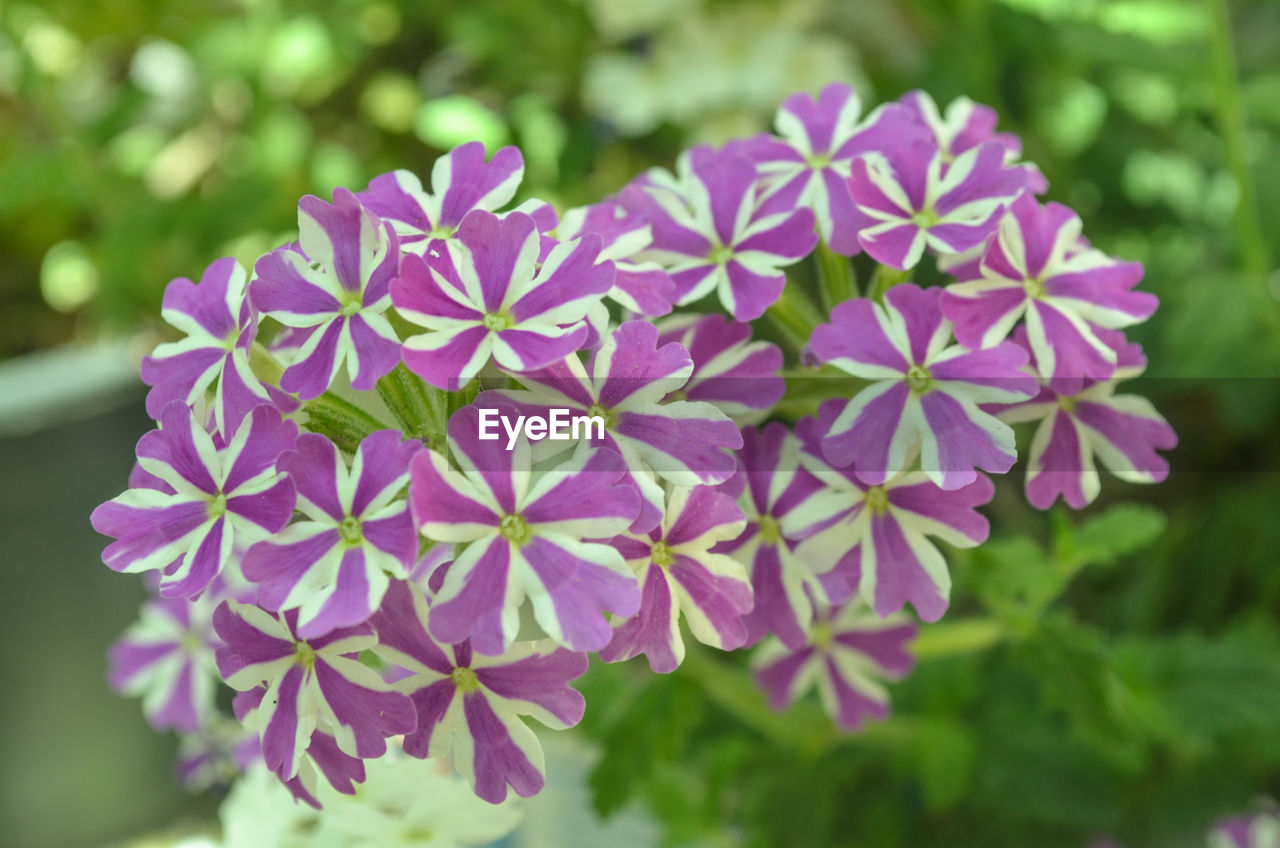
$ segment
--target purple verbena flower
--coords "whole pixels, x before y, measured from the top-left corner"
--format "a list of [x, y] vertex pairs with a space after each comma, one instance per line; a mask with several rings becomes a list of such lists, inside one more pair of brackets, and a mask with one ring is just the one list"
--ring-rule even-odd
[[852, 468], [831, 465], [822, 447], [822, 437], [843, 402], [834, 399], [823, 404], [817, 419], [806, 418], [797, 423], [801, 464], [824, 483], [826, 489], [809, 497], [803, 510], [795, 510], [782, 517], [781, 530], [786, 537], [804, 539], [794, 554], [816, 572], [838, 567], [850, 584], [877, 614], [886, 617], [911, 602], [920, 618], [930, 622], [938, 620], [948, 607], [951, 581], [944, 558], [928, 537], [936, 537], [956, 547], [971, 548], [987, 540], [990, 524], [975, 508], [990, 501], [995, 487], [984, 474], [961, 488], [942, 490], [922, 472], [905, 472], [877, 485], [867, 485]]
[[[318, 798], [318, 772], [323, 775], [336, 792], [346, 795], [355, 795], [355, 784], [364, 782], [366, 775], [363, 759], [348, 754], [341, 750], [333, 733], [317, 728], [305, 740], [306, 746], [299, 759], [296, 773], [290, 779], [275, 773], [294, 798], [319, 810], [322, 806]], [[243, 727], [256, 729], [262, 724], [264, 712], [263, 702], [271, 691], [265, 684], [236, 694], [233, 703], [233, 712]], [[258, 744], [257, 760], [262, 761], [260, 733], [255, 732], [253, 738]]]
[[319, 434], [302, 434], [293, 450], [282, 455], [276, 464], [297, 486], [298, 505], [306, 518], [249, 548], [241, 565], [246, 578], [259, 584], [257, 602], [270, 611], [298, 609], [298, 635], [305, 639], [321, 636], [336, 628], [353, 626], [367, 620], [379, 606], [390, 578], [405, 578], [418, 553], [418, 535], [411, 518], [407, 499], [398, 498], [409, 482], [409, 462], [422, 446], [417, 441], [402, 442], [398, 430], [380, 430], [362, 439], [348, 470], [333, 442]]
[[[614, 536], [636, 520], [638, 494], [619, 480], [625, 473], [621, 457], [609, 450], [585, 448], [536, 477], [531, 475], [532, 460], [528, 440], [521, 439], [508, 451], [502, 438], [480, 439], [479, 407], [467, 406], [455, 413], [449, 423], [449, 447], [461, 470], [451, 469], [444, 455], [425, 450], [412, 461], [410, 500], [414, 518], [424, 535], [438, 541], [461, 545], [433, 601], [432, 634], [443, 643], [456, 644], [469, 640], [479, 653], [501, 655], [515, 641], [521, 605], [528, 597], [536, 622], [553, 641], [577, 651], [597, 650], [609, 641], [611, 631], [601, 611], [630, 616], [639, 606], [639, 588], [617, 552], [605, 544], [582, 541]], [[514, 417], [508, 406], [499, 410]]]
[[817, 229], [823, 242], [842, 255], [859, 253], [858, 232], [873, 222], [855, 207], [847, 185], [854, 157], [868, 152], [884, 150], [893, 144], [909, 116], [904, 108], [895, 104], [883, 106], [862, 119], [860, 98], [844, 83], [833, 83], [823, 88], [817, 100], [803, 93], [790, 96], [778, 109], [774, 125], [777, 136], [760, 135], [731, 144], [729, 150], [744, 155], [756, 163], [764, 195], [763, 204], [768, 209], [806, 208], [815, 214]]
[[567, 684], [587, 671], [587, 655], [559, 648], [549, 640], [516, 642], [498, 657], [475, 653], [468, 642], [450, 645], [436, 642], [425, 595], [410, 583], [395, 581], [373, 621], [378, 633], [377, 655], [411, 673], [397, 682], [396, 687], [410, 696], [417, 712], [417, 728], [404, 739], [404, 751], [417, 758], [442, 757], [452, 751], [454, 767], [471, 782], [478, 797], [496, 805], [506, 799], [509, 787], [522, 798], [537, 794], [545, 786], [544, 759], [537, 737], [521, 717], [526, 715], [555, 730], [575, 726], [584, 714], [585, 700]]
[[816, 685], [825, 712], [845, 731], [857, 731], [868, 719], [883, 720], [889, 715], [889, 695], [882, 682], [901, 680], [909, 674], [916, 662], [906, 646], [916, 637], [917, 628], [902, 614], [882, 619], [857, 600], [838, 610], [827, 609], [820, 613], [810, 629], [807, 644], [796, 649], [776, 640], [766, 643], [755, 654], [752, 662], [758, 683], [768, 693], [771, 706], [777, 710], [784, 710]]
[[785, 394], [786, 382], [778, 373], [784, 363], [781, 350], [771, 342], [752, 339], [751, 326], [733, 321], [720, 314], [681, 313], [657, 322], [659, 347], [675, 341], [687, 350], [694, 367], [688, 381], [667, 399], [710, 402], [730, 417], [740, 421], [763, 417]]
[[205, 589], [222, 571], [236, 545], [242, 546], [280, 531], [288, 522], [295, 506], [295, 485], [274, 467], [280, 454], [294, 446], [298, 426], [282, 419], [275, 408], [260, 404], [245, 418], [224, 448], [199, 426], [192, 410], [176, 400], [162, 411], [159, 428], [144, 435], [137, 445], [138, 463], [147, 474], [162, 481], [168, 491], [147, 486], [132, 488], [95, 509], [90, 519], [98, 533], [118, 539], [103, 551], [103, 562], [113, 570], [130, 573], [162, 571], [159, 587], [161, 597], [193, 597]]
[[[1025, 490], [1028, 501], [1039, 509], [1048, 509], [1060, 494], [1067, 505], [1078, 510], [1093, 502], [1101, 489], [1101, 479], [1096, 467], [1096, 459], [1119, 478], [1132, 483], [1161, 483], [1169, 474], [1169, 463], [1155, 451], [1176, 448], [1178, 436], [1147, 398], [1129, 394], [1114, 394], [1119, 381], [1140, 375], [1147, 363], [1139, 345], [1128, 343], [1121, 332], [1097, 330], [1100, 339], [1115, 352], [1117, 369], [1112, 379], [1103, 381], [1042, 377], [1039, 395], [1023, 403], [990, 408], [1007, 423], [1038, 422], [1028, 455]], [[1029, 348], [1026, 330], [1020, 326], [1015, 333], [1015, 342]], [[1039, 367], [1038, 356], [1032, 355], [1033, 367]]]
[[1057, 377], [1080, 376], [1103, 380], [1110, 377], [1116, 368], [1115, 351], [1098, 336], [1097, 327], [1115, 329], [1143, 321], [1155, 311], [1158, 299], [1149, 293], [1132, 291], [1144, 273], [1141, 263], [1116, 261], [1097, 249], [1077, 249], [1081, 228], [1080, 218], [1068, 208], [1054, 202], [1041, 206], [1030, 193], [1019, 196], [1001, 221], [994, 240], [987, 247], [976, 276], [948, 286], [941, 298], [942, 313], [955, 324], [956, 339], [968, 348], [989, 347], [1006, 338], [1019, 318], [1025, 316], [1028, 339], [1043, 372]]
[[175, 768], [179, 782], [190, 791], [197, 792], [216, 787], [225, 787], [254, 764], [261, 761], [260, 741], [257, 734], [246, 730], [238, 721], [228, 716], [218, 714], [194, 732], [183, 734], [180, 738]]
[[456, 237], [424, 259], [406, 255], [401, 276], [392, 286], [392, 297], [398, 313], [429, 331], [405, 340], [404, 364], [434, 386], [453, 390], [469, 382], [490, 359], [509, 371], [524, 372], [548, 366], [582, 347], [589, 333], [584, 319], [590, 307], [614, 285], [614, 263], [600, 259], [601, 237], [591, 234], [557, 245], [539, 267], [539, 236], [533, 218], [514, 212], [504, 218], [478, 210], [463, 219]]
[[953, 100], [942, 113], [929, 93], [915, 89], [902, 96], [899, 101], [917, 121], [929, 129], [941, 151], [944, 164], [950, 164], [959, 154], [988, 142], [996, 142], [1005, 149], [1005, 164], [1021, 168], [1026, 172], [1028, 189], [1037, 194], [1043, 193], [1047, 188], [1047, 181], [1037, 167], [1031, 163], [1017, 164], [1022, 152], [1022, 141], [1016, 134], [995, 132], [999, 117], [995, 110], [963, 96]]
[[780, 297], [787, 278], [780, 269], [808, 255], [817, 244], [813, 213], [810, 209], [762, 210], [757, 207], [757, 167], [743, 156], [728, 153], [691, 156], [684, 179], [660, 183], [644, 179], [623, 192], [623, 203], [648, 213], [652, 226], [653, 244], [640, 257], [655, 260], [666, 268], [676, 285], [676, 304], [686, 305], [715, 292], [724, 308], [740, 321], [756, 319]]
[[[655, 475], [677, 485], [720, 484], [734, 474], [735, 458], [725, 450], [742, 447], [738, 426], [713, 404], [697, 401], [661, 401], [686, 385], [694, 367], [688, 352], [676, 342], [658, 346], [658, 329], [646, 321], [628, 321], [607, 336], [585, 366], [574, 356], [543, 370], [519, 375], [527, 390], [509, 390], [482, 394], [477, 402], [484, 406], [490, 398], [501, 398], [513, 404], [521, 414], [549, 415], [551, 409], [568, 409], [569, 414], [603, 418], [604, 438], [599, 440], [591, 427], [589, 445], [606, 447], [622, 456], [631, 484], [641, 493], [641, 512], [631, 530], [645, 533], [659, 522], [663, 511], [663, 493]], [[548, 452], [557, 448], [553, 442], [539, 442]]]
[[1036, 394], [1036, 382], [1021, 370], [1027, 360], [1026, 351], [1007, 341], [978, 351], [951, 344], [951, 326], [939, 310], [940, 289], [898, 285], [886, 292], [883, 306], [866, 299], [847, 300], [832, 311], [832, 322], [815, 329], [810, 349], [819, 358], [855, 376], [873, 381], [848, 402], [822, 443], [828, 459], [838, 468], [853, 464], [859, 478], [867, 484], [881, 484], [910, 465], [919, 450], [923, 470], [938, 485], [949, 490], [968, 485], [976, 478], [975, 467], [1002, 474], [1010, 469], [1016, 458], [1012, 429], [981, 409], [978, 404], [1018, 402]]
[[1026, 188], [1027, 176], [1023, 169], [1005, 167], [1005, 148], [994, 141], [966, 150], [948, 164], [932, 135], [922, 127], [907, 133], [887, 150], [855, 158], [848, 184], [855, 206], [875, 223], [859, 232], [862, 248], [880, 263], [899, 269], [909, 269], [918, 264], [926, 245], [943, 254], [962, 253], [983, 242], [994, 230], [1006, 206]]
[[259, 259], [255, 266], [256, 279], [248, 286], [255, 307], [287, 327], [306, 330], [308, 334], [281, 378], [280, 387], [306, 400], [319, 396], [328, 389], [344, 362], [353, 388], [371, 391], [379, 378], [392, 370], [400, 359], [400, 341], [384, 314], [391, 304], [390, 285], [397, 274], [400, 256], [397, 237], [391, 226], [364, 208], [351, 192], [338, 187], [332, 205], [310, 195], [299, 201], [299, 243], [276, 249]]
[[172, 729], [192, 734], [207, 727], [215, 713], [214, 694], [218, 681], [214, 652], [217, 642], [212, 631], [212, 614], [222, 595], [212, 588], [194, 600], [161, 598], [144, 602], [138, 618], [108, 650], [108, 682], [114, 691], [129, 696], [141, 696], [143, 711], [149, 723], [158, 730]]
[[172, 280], [166, 288], [161, 314], [166, 322], [187, 335], [180, 341], [161, 344], [141, 364], [141, 378], [151, 387], [146, 400], [147, 413], [158, 420], [165, 406], [174, 400], [193, 406], [203, 399], [210, 386], [216, 383], [212, 406], [219, 433], [232, 433], [252, 407], [270, 400], [266, 388], [250, 369], [249, 356], [258, 328], [257, 315], [246, 295], [246, 273], [234, 258], [222, 258], [208, 265], [198, 285], [185, 277]]
[[1208, 836], [1208, 848], [1280, 848], [1280, 815], [1271, 810], [1250, 814], [1245, 814], [1222, 819], [1215, 823]]
[[652, 244], [652, 228], [646, 215], [638, 211], [629, 210], [617, 201], [607, 200], [590, 206], [571, 209], [565, 212], [557, 229], [557, 236], [565, 242], [587, 234], [597, 234], [602, 240], [601, 259], [613, 261], [616, 271], [615, 283], [606, 296], [627, 310], [646, 316], [664, 315], [671, 311], [676, 286], [670, 275], [657, 263], [636, 258]]
[[[804, 645], [815, 611], [815, 604], [835, 606], [849, 597], [851, 589], [833, 560], [822, 564], [795, 556], [796, 540], [783, 536], [782, 521], [793, 512], [804, 513], [812, 496], [825, 488], [821, 481], [800, 466], [796, 439], [784, 425], [774, 421], [762, 430], [748, 427], [743, 430], [744, 445], [739, 454], [739, 471], [737, 477], [721, 489], [728, 489], [733, 482], [741, 485], [742, 491], [738, 501], [748, 523], [740, 536], [717, 545], [712, 551], [729, 555], [749, 568], [755, 604], [746, 618], [750, 645], [772, 632], [788, 646], [796, 650]], [[816, 522], [814, 518], [798, 520], [792, 515], [791, 525], [808, 526]]]
[[372, 670], [350, 656], [373, 646], [377, 640], [370, 625], [338, 629], [316, 639], [304, 639], [298, 634], [296, 611], [274, 615], [256, 606], [227, 601], [214, 612], [213, 626], [224, 644], [215, 653], [220, 675], [233, 688], [247, 693], [264, 684], [268, 687], [250, 717], [241, 720], [261, 734], [263, 758], [267, 766], [285, 782], [297, 776], [303, 756], [317, 729], [332, 735], [339, 751], [347, 756], [363, 759], [381, 756], [386, 750], [385, 737], [410, 732], [416, 727], [416, 711], [407, 697], [392, 690]]
[[[356, 195], [366, 208], [392, 224], [398, 236], [401, 250], [425, 257], [433, 250], [442, 250], [444, 241], [454, 237], [467, 214], [476, 209], [494, 212], [511, 200], [523, 177], [524, 164], [520, 149], [510, 146], [500, 148], [487, 163], [484, 145], [476, 140], [459, 145], [434, 162], [431, 177], [431, 192], [427, 192], [417, 176], [406, 170], [398, 170], [375, 177], [366, 190]], [[530, 200], [515, 209], [534, 218], [541, 234], [553, 230], [557, 224], [554, 210], [543, 201]]]
[[662, 523], [645, 535], [628, 534], [615, 537], [610, 544], [618, 550], [639, 579], [643, 593], [639, 609], [633, 616], [615, 619], [613, 639], [598, 654], [605, 662], [615, 662], [645, 654], [653, 672], [670, 673], [683, 661], [685, 649], [678, 622], [682, 615], [695, 639], [726, 651], [743, 646], [749, 633], [742, 617], [752, 609], [752, 589], [743, 565], [729, 556], [711, 551], [717, 544], [740, 536], [745, 524], [743, 513], [728, 496], [708, 486], [672, 487]]

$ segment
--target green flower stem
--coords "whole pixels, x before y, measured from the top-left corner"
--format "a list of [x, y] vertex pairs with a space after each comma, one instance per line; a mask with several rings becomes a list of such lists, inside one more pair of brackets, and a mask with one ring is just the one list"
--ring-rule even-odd
[[825, 243], [820, 243], [814, 255], [823, 307], [828, 315], [836, 305], [857, 296], [858, 292], [854, 272], [850, 258], [836, 253]]
[[439, 433], [444, 431], [443, 411], [446, 401], [442, 398], [432, 397], [440, 393], [428, 387], [401, 362], [391, 372], [379, 379], [376, 387], [379, 395], [406, 435], [418, 439], [430, 438], [433, 433]]
[[1218, 121], [1226, 162], [1239, 192], [1234, 222], [1243, 269], [1261, 303], [1264, 319], [1272, 331], [1280, 334], [1280, 312], [1269, 291], [1269, 276], [1272, 270], [1268, 247], [1260, 222], [1254, 187], [1247, 158], [1245, 116], [1241, 100], [1227, 0], [1205, 0], [1212, 23], [1210, 34], [1211, 62]]
[[278, 388], [284, 370], [277, 359], [272, 355], [262, 343], [255, 341], [250, 349], [249, 358], [250, 368], [254, 375], [265, 383]]
[[911, 652], [921, 659], [979, 652], [988, 649], [1002, 640], [1006, 636], [1003, 625], [997, 620], [976, 618], [923, 626], [910, 648]]
[[908, 281], [911, 275], [910, 270], [900, 270], [884, 265], [877, 265], [871, 280], [869, 296], [878, 303], [883, 303], [883, 298], [886, 291], [895, 285]]
[[374, 431], [387, 428], [386, 424], [378, 420], [362, 409], [331, 392], [326, 393], [303, 404], [306, 415], [306, 429], [326, 436], [345, 452], [352, 454], [363, 439]]
[[779, 300], [769, 307], [766, 313], [798, 354], [807, 345], [814, 329], [823, 322], [822, 314], [794, 281], [789, 280]]

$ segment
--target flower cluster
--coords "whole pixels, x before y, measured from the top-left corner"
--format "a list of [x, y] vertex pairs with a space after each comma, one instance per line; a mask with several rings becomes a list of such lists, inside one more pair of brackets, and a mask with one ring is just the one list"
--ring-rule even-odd
[[[93, 512], [110, 569], [147, 575], [155, 596], [110, 653], [112, 686], [140, 697], [153, 725], [180, 731], [193, 781], [250, 767], [271, 772], [298, 798], [317, 807], [385, 769], [412, 772], [403, 758], [449, 759], [482, 800], [535, 795], [545, 784], [543, 752], [527, 718], [555, 730], [576, 725], [587, 705], [571, 684], [590, 664], [644, 656], [653, 672], [676, 671], [694, 640], [725, 652], [756, 645], [755, 675], [778, 709], [815, 687], [834, 722], [849, 730], [889, 713], [886, 683], [910, 673], [915, 621], [936, 622], [948, 608], [951, 578], [937, 541], [968, 548], [988, 538], [982, 507], [1017, 459], [1014, 423], [1037, 422], [1027, 460], [1026, 495], [1034, 506], [1086, 506], [1100, 491], [1096, 460], [1129, 482], [1160, 481], [1176, 436], [1147, 400], [1114, 391], [1146, 363], [1121, 330], [1152, 315], [1155, 298], [1135, 290], [1142, 268], [1093, 248], [1069, 208], [1037, 199], [1048, 185], [986, 108], [961, 100], [943, 112], [920, 91], [864, 114], [853, 91], [838, 85], [784, 102], [772, 134], [684, 152], [673, 171], [651, 169], [600, 203], [558, 214], [537, 199], [509, 208], [523, 175], [520, 151], [465, 144], [435, 162], [429, 188], [407, 170], [376, 177], [365, 190], [299, 201], [299, 237], [245, 268], [221, 258], [196, 282], [175, 279], [165, 294], [163, 316], [184, 338], [158, 347], [141, 368], [156, 429], [140, 439], [130, 488]], [[598, 423], [569, 441], [531, 426], [560, 412]], [[858, 294], [849, 256], [876, 266], [868, 292]], [[825, 310], [804, 304], [812, 254]], [[484, 432], [488, 413], [519, 423], [500, 439]], [[215, 706], [220, 682], [234, 689], [234, 723]], [[912, 273], [929, 253], [949, 281], [923, 286], [933, 269]], [[748, 321], [778, 318], [773, 340]]]

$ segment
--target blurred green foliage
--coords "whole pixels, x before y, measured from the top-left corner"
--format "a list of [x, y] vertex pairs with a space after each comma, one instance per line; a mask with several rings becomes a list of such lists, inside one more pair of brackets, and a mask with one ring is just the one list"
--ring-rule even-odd
[[1084, 516], [1034, 512], [1007, 479], [992, 506], [993, 542], [973, 552], [949, 551], [956, 583], [952, 613], [923, 636], [918, 673], [894, 689], [895, 717], [843, 739], [809, 701], [782, 717], [769, 712], [738, 658], [695, 652], [680, 673], [658, 678], [631, 666], [597, 668], [587, 679], [587, 733], [605, 744], [593, 786], [602, 813], [639, 797], [666, 826], [670, 841], [760, 845], [1079, 845], [1105, 831], [1133, 846], [1197, 845], [1206, 823], [1280, 787], [1280, 523], [1276, 522], [1280, 351], [1280, 3], [1257, 0], [871, 0], [650, 0], [232, 2], [9, 0], [0, 9], [0, 357], [155, 325], [164, 284], [228, 253], [246, 262], [293, 234], [297, 197], [352, 186], [397, 166], [426, 174], [436, 154], [465, 139], [521, 145], [528, 164], [523, 192], [568, 205], [599, 199], [650, 164], [668, 165], [685, 144], [763, 129], [782, 96], [839, 78], [859, 86], [872, 102], [924, 87], [942, 104], [963, 93], [995, 107], [1051, 181], [1050, 197], [1077, 208], [1095, 245], [1147, 265], [1146, 288], [1161, 296], [1162, 310], [1134, 333], [1152, 363], [1141, 385], [1181, 433], [1169, 483], [1144, 490], [1105, 480], [1102, 500]]

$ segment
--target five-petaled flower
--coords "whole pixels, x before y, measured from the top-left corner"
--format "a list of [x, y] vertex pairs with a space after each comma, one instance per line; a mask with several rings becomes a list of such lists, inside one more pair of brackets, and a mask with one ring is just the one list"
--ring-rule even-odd
[[298, 508], [307, 518], [248, 548], [241, 565], [245, 577], [258, 584], [257, 602], [269, 610], [298, 609], [298, 635], [308, 639], [367, 620], [377, 608], [390, 578], [405, 578], [418, 553], [418, 538], [406, 499], [399, 497], [408, 484], [410, 459], [422, 448], [418, 442], [402, 442], [398, 430], [380, 430], [366, 436], [359, 445], [349, 470], [332, 441], [316, 433], [299, 436], [295, 449], [282, 455], [276, 464], [297, 486]]
[[263, 683], [267, 687], [256, 707], [242, 720], [261, 735], [264, 763], [285, 782], [297, 776], [304, 754], [316, 730], [332, 735], [338, 749], [348, 757], [364, 759], [381, 756], [386, 750], [386, 737], [411, 732], [416, 726], [416, 713], [410, 700], [382, 681], [375, 672], [352, 656], [376, 644], [377, 639], [369, 624], [334, 630], [319, 638], [304, 639], [298, 634], [296, 610], [274, 615], [254, 605], [226, 601], [214, 612], [213, 625], [223, 644], [217, 649], [216, 659], [220, 674], [231, 687], [244, 692], [255, 691]]
[[[399, 238], [400, 250], [422, 256], [443, 249], [443, 242], [455, 237], [463, 219], [473, 210], [496, 211], [511, 200], [523, 177], [523, 157], [518, 148], [509, 146], [499, 149], [487, 163], [484, 145], [476, 140], [458, 146], [436, 160], [431, 173], [431, 192], [426, 191], [418, 177], [408, 170], [398, 170], [375, 177], [357, 197], [366, 208], [391, 224]], [[543, 234], [556, 227], [556, 215], [551, 206], [542, 201], [530, 200], [513, 210], [532, 216]], [[544, 245], [555, 244], [544, 236]]]
[[391, 304], [390, 286], [397, 273], [400, 255], [397, 237], [391, 226], [364, 208], [351, 192], [338, 188], [331, 205], [312, 195], [299, 201], [299, 243], [274, 250], [258, 260], [249, 290], [254, 306], [287, 327], [309, 332], [281, 377], [280, 387], [305, 399], [316, 398], [328, 389], [344, 362], [353, 388], [370, 391], [378, 379], [392, 370], [400, 359], [400, 340], [384, 314]]
[[1013, 403], [1035, 395], [1036, 382], [1021, 370], [1027, 360], [1026, 351], [1008, 341], [978, 351], [951, 344], [951, 324], [943, 319], [938, 303], [940, 289], [899, 284], [886, 293], [883, 306], [866, 299], [847, 300], [832, 311], [832, 323], [817, 327], [810, 342], [814, 356], [872, 384], [857, 393], [834, 420], [822, 446], [828, 458], [838, 468], [852, 464], [861, 481], [879, 485], [908, 467], [918, 453], [925, 473], [943, 489], [955, 489], [973, 483], [978, 468], [997, 473], [1007, 472], [1016, 459], [1013, 430], [978, 406], [987, 403]]
[[813, 212], [808, 209], [762, 209], [758, 206], [756, 165], [746, 158], [728, 151], [720, 154], [703, 153], [689, 158], [684, 179], [638, 182], [622, 193], [622, 203], [647, 213], [652, 223], [653, 244], [639, 256], [663, 264], [676, 284], [676, 304], [689, 304], [715, 292], [722, 305], [739, 321], [758, 319], [781, 295], [786, 279], [782, 269], [809, 254], [817, 243]]
[[907, 677], [916, 661], [906, 647], [915, 637], [917, 629], [904, 614], [881, 619], [856, 599], [840, 609], [823, 609], [809, 629], [807, 644], [796, 649], [776, 640], [761, 646], [753, 657], [756, 679], [769, 695], [770, 705], [777, 710], [786, 708], [816, 685], [825, 712], [845, 731], [856, 731], [869, 719], [883, 720], [889, 714], [889, 695], [882, 681], [895, 681]]
[[860, 251], [858, 233], [874, 222], [856, 208], [847, 185], [855, 156], [883, 150], [894, 144], [910, 116], [903, 107], [888, 103], [862, 118], [860, 98], [847, 84], [833, 83], [823, 88], [816, 100], [806, 94], [795, 94], [782, 103], [773, 122], [778, 136], [764, 134], [731, 144], [729, 150], [746, 156], [757, 164], [766, 209], [806, 208], [815, 213], [817, 229], [823, 242], [839, 254], [852, 255]]
[[987, 540], [989, 523], [975, 508], [990, 501], [995, 487], [984, 474], [954, 491], [941, 489], [920, 472], [901, 473], [880, 484], [868, 485], [853, 468], [833, 466], [827, 459], [820, 440], [842, 403], [832, 399], [821, 406], [818, 418], [803, 418], [796, 426], [801, 464], [825, 484], [825, 489], [813, 495], [802, 510], [791, 511], [782, 518], [781, 529], [787, 537], [803, 539], [795, 556], [816, 571], [837, 568], [878, 615], [890, 615], [910, 602], [924, 621], [937, 621], [948, 608], [951, 582], [945, 561], [929, 537], [933, 535], [956, 547], [969, 548]]
[[544, 757], [536, 736], [520, 717], [529, 716], [555, 730], [577, 725], [585, 711], [585, 700], [568, 682], [587, 672], [587, 655], [566, 650], [549, 641], [512, 643], [500, 656], [486, 656], [473, 651], [469, 643], [450, 644], [437, 642], [429, 617], [435, 614], [421, 591], [410, 583], [398, 581], [393, 584], [373, 622], [378, 634], [377, 655], [409, 672], [395, 686], [410, 696], [417, 713], [417, 728], [404, 739], [404, 751], [416, 757], [442, 757], [452, 750], [454, 766], [472, 783], [478, 796], [494, 805], [506, 799], [509, 787], [522, 798], [537, 794], [545, 784]]
[[117, 539], [103, 551], [103, 562], [114, 570], [129, 573], [160, 571], [159, 594], [163, 597], [194, 597], [211, 584], [231, 557], [233, 546], [258, 541], [285, 528], [293, 512], [296, 497], [293, 483], [274, 467], [280, 454], [293, 447], [298, 432], [295, 423], [282, 420], [277, 410], [260, 404], [243, 421], [225, 447], [216, 447], [213, 438], [198, 424], [191, 408], [174, 401], [163, 410], [159, 428], [144, 435], [136, 447], [140, 469], [163, 483], [165, 490], [146, 485], [131, 489], [96, 508], [90, 519], [98, 532]]
[[802, 647], [815, 611], [815, 604], [835, 605], [845, 600], [851, 592], [845, 577], [836, 567], [838, 561], [803, 560], [795, 554], [797, 540], [785, 537], [781, 523], [790, 515], [789, 525], [808, 527], [824, 516], [797, 519], [793, 512], [804, 517], [813, 496], [824, 489], [822, 481], [800, 466], [797, 440], [784, 424], [772, 422], [764, 429], [744, 428], [737, 476], [722, 488], [742, 490], [738, 499], [748, 524], [741, 535], [714, 548], [714, 552], [728, 554], [749, 568], [755, 605], [746, 618], [749, 634], [748, 643], [755, 643], [769, 633], [774, 633], [790, 648]]
[[921, 127], [914, 132], [906, 132], [888, 149], [855, 158], [848, 186], [856, 207], [875, 222], [858, 233], [863, 249], [881, 263], [897, 269], [910, 269], [919, 263], [926, 245], [943, 254], [960, 254], [982, 243], [995, 229], [1006, 207], [1027, 187], [1028, 175], [1024, 169], [1004, 166], [1005, 148], [995, 141], [971, 148], [947, 164], [931, 133]]
[[[1147, 363], [1139, 345], [1128, 343], [1119, 331], [1098, 331], [1102, 340], [1114, 350], [1118, 366], [1112, 379], [1102, 381], [1042, 377], [1040, 394], [1025, 403], [991, 407], [1001, 419], [1009, 423], [1038, 422], [1028, 451], [1025, 490], [1028, 501], [1039, 509], [1048, 509], [1060, 494], [1067, 505], [1078, 510], [1095, 500], [1102, 483], [1094, 458], [1119, 478], [1132, 483], [1158, 483], [1168, 477], [1169, 463], [1155, 451], [1176, 448], [1178, 436], [1146, 397], [1115, 393], [1118, 381], [1141, 375]], [[1026, 331], [1020, 327], [1015, 334], [1015, 342], [1027, 347]], [[1038, 358], [1033, 354], [1033, 365], [1039, 366]]]
[[614, 286], [614, 264], [600, 259], [601, 239], [592, 233], [556, 246], [539, 266], [539, 235], [533, 218], [516, 211], [501, 218], [485, 211], [474, 211], [462, 220], [456, 237], [424, 259], [411, 255], [404, 257], [401, 277], [392, 285], [392, 298], [399, 314], [428, 330], [404, 341], [404, 364], [436, 388], [455, 389], [468, 383], [490, 359], [503, 368], [519, 373], [548, 366], [582, 347], [589, 334], [585, 318], [592, 303]]
[[141, 378], [151, 387], [146, 400], [147, 412], [157, 421], [166, 405], [176, 400], [194, 406], [202, 401], [211, 385], [214, 389], [212, 408], [218, 432], [225, 434], [233, 432], [247, 413], [258, 404], [270, 402], [266, 388], [250, 369], [250, 353], [257, 331], [257, 314], [246, 295], [246, 273], [234, 258], [222, 258], [208, 265], [198, 285], [185, 277], [172, 280], [166, 289], [161, 313], [166, 322], [186, 334], [182, 340], [159, 345], [141, 364]]
[[645, 654], [653, 672], [671, 672], [683, 662], [685, 648], [678, 623], [682, 615], [695, 639], [726, 651], [743, 646], [748, 636], [743, 616], [752, 610], [752, 590], [743, 566], [729, 556], [711, 551], [717, 544], [739, 536], [745, 525], [743, 514], [730, 497], [709, 486], [672, 487], [663, 521], [646, 534], [621, 534], [610, 541], [634, 571], [644, 591], [640, 607], [633, 617], [615, 619], [613, 639], [598, 653], [605, 662], [614, 662]]
[[1154, 294], [1132, 291], [1144, 272], [1140, 263], [1115, 261], [1101, 251], [1080, 245], [1081, 221], [1069, 208], [1053, 202], [1042, 206], [1028, 192], [1017, 199], [1001, 221], [995, 237], [985, 251], [975, 277], [948, 286], [941, 296], [941, 309], [946, 318], [954, 322], [956, 339], [968, 348], [989, 347], [1007, 338], [1016, 321], [1025, 315], [1027, 338], [1043, 373], [1057, 377], [1085, 377], [1101, 380], [1110, 378], [1116, 367], [1116, 352], [1099, 336], [1098, 328], [1116, 329], [1143, 321], [1155, 311], [1158, 302]]
[[427, 450], [412, 459], [410, 499], [415, 520], [427, 538], [461, 545], [433, 601], [432, 634], [443, 643], [456, 644], [468, 640], [479, 653], [499, 656], [511, 646], [519, 626], [519, 609], [527, 597], [538, 625], [554, 641], [576, 651], [598, 650], [608, 642], [611, 630], [601, 611], [630, 616], [640, 604], [637, 583], [614, 548], [585, 540], [612, 537], [634, 522], [638, 509], [638, 494], [619, 480], [625, 474], [621, 457], [611, 451], [584, 446], [569, 458], [534, 476], [529, 441], [521, 438], [510, 452], [499, 441], [479, 439], [479, 408], [471, 405], [455, 412], [449, 423], [449, 447], [460, 468], [451, 469], [445, 455]]

